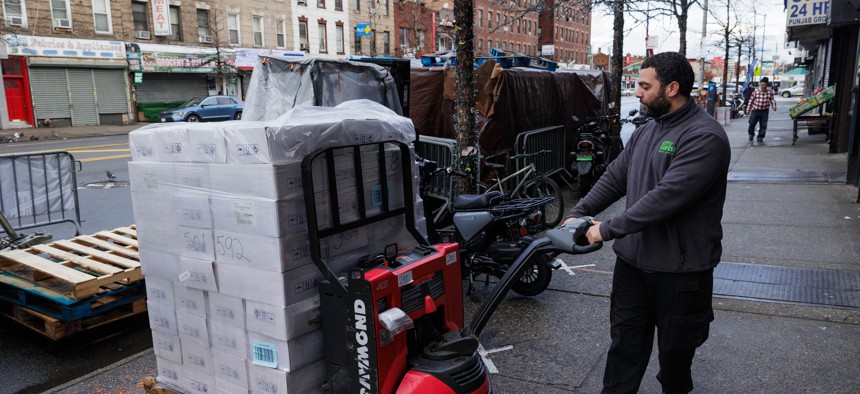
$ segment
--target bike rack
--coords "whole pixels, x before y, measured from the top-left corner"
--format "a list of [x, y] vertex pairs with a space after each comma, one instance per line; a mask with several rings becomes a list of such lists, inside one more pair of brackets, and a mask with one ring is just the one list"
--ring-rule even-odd
[[[421, 136], [415, 145], [416, 152], [423, 158], [436, 162], [438, 168], [447, 168], [453, 165], [456, 155], [455, 147], [457, 142], [453, 139], [425, 136]], [[434, 176], [430, 181], [426, 189], [426, 196], [441, 200], [443, 204], [439, 211], [432, 219], [435, 224], [441, 219], [444, 212], [449, 209], [453, 201], [453, 176], [446, 173], [441, 173]]]
[[69, 152], [60, 151], [23, 154], [0, 155], [0, 173], [5, 174], [0, 181], [0, 208], [14, 229], [19, 230], [67, 222], [74, 224], [76, 229], [76, 235], [80, 234], [80, 215], [75, 164], [80, 165]]

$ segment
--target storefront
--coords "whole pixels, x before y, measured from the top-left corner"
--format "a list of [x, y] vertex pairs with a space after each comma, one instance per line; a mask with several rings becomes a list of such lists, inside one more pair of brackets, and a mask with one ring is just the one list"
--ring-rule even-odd
[[13, 35], [5, 35], [11, 57], [3, 63], [4, 68], [16, 73], [4, 78], [4, 87], [8, 82], [7, 97], [10, 115], [14, 112], [19, 120], [38, 127], [82, 126], [108, 124], [122, 124], [130, 122], [127, 90], [125, 48], [121, 42]]

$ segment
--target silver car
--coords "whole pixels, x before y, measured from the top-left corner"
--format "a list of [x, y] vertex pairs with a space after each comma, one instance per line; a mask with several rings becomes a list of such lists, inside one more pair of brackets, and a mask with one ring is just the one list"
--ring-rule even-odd
[[779, 94], [783, 97], [788, 98], [795, 96], [803, 96], [805, 88], [804, 84], [801, 83], [788, 88], [781, 89]]

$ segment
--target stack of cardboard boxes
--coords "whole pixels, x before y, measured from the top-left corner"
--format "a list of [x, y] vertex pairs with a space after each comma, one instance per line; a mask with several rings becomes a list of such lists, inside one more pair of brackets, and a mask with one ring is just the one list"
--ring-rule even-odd
[[[140, 246], [141, 266], [146, 278], [149, 312], [160, 382], [183, 391], [206, 393], [268, 392], [320, 392], [325, 370], [317, 282], [323, 277], [311, 259], [301, 166], [302, 160], [315, 149], [389, 140], [408, 142], [415, 138], [411, 122], [373, 103], [359, 120], [352, 111], [317, 107], [290, 120], [263, 122], [236, 121], [217, 124], [168, 124], [145, 127], [130, 133], [133, 161], [129, 166], [133, 204]], [[358, 193], [363, 193], [367, 215], [381, 210], [381, 189], [378, 146], [362, 147], [360, 168], [356, 168], [352, 149], [338, 150], [333, 162], [338, 206], [330, 207], [328, 169], [325, 160], [313, 161], [314, 199], [320, 229], [332, 227], [332, 213], [336, 208], [342, 223], [359, 219]], [[380, 253], [391, 242], [409, 243], [402, 220], [395, 218], [344, 232], [320, 241], [320, 254], [337, 273], [354, 265], [361, 256]], [[390, 207], [404, 207], [402, 164], [411, 165], [415, 185], [414, 161], [401, 159], [399, 150], [389, 143], [384, 151]], [[415, 195], [418, 228], [424, 227], [420, 199]], [[363, 173], [364, 185], [356, 185], [356, 171]]]

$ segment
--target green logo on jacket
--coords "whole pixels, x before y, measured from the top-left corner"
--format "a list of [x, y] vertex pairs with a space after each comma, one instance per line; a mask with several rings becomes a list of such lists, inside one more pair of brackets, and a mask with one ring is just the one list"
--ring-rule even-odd
[[675, 147], [673, 142], [667, 140], [662, 142], [660, 146], [658, 151], [662, 153], [671, 154], [675, 154], [677, 149], [677, 147]]

